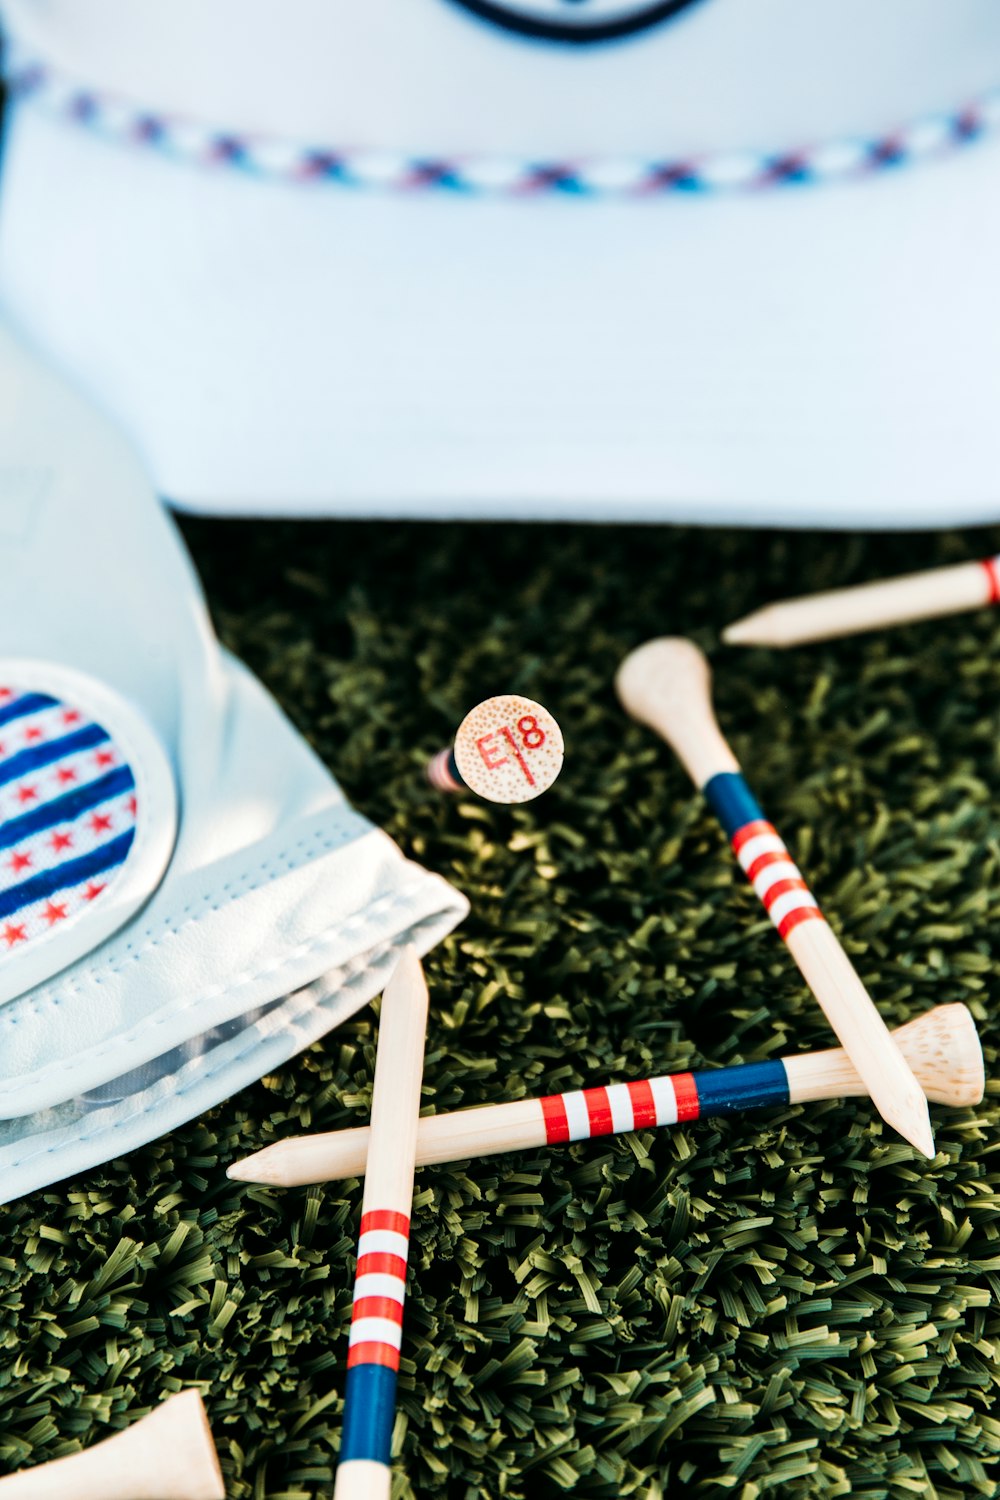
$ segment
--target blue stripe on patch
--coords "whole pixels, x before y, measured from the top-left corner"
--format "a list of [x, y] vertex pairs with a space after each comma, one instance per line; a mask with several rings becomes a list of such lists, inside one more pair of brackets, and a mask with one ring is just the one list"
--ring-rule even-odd
[[123, 863], [135, 837], [136, 830], [132, 829], [86, 855], [63, 863], [24, 882], [0, 892], [0, 919], [13, 915], [19, 911], [62, 890], [78, 885]]
[[0, 709], [0, 727], [17, 719], [50, 707], [56, 706], [57, 700], [47, 695], [34, 693], [23, 695]]
[[109, 739], [109, 733], [99, 725], [93, 724], [68, 736], [42, 743], [30, 749], [22, 751], [0, 764], [0, 787], [22, 776], [86, 749], [95, 747]]
[[738, 830], [750, 822], [764, 819], [764, 815], [740, 772], [730, 773], [720, 773], [709, 779], [703, 788], [703, 793], [711, 805], [727, 836], [731, 839]]
[[128, 766], [111, 771], [94, 781], [50, 801], [29, 812], [0, 824], [0, 850], [6, 849], [39, 832], [76, 819], [83, 813], [118, 795], [130, 791], [135, 785], [133, 774]]
[[339, 1461], [368, 1460], [390, 1465], [391, 1439], [395, 1416], [396, 1371], [387, 1366], [372, 1364], [358, 1364], [348, 1369]]
[[695, 1072], [693, 1076], [698, 1095], [701, 1116], [719, 1116], [740, 1113], [752, 1109], [783, 1106], [789, 1103], [789, 1085], [784, 1063], [778, 1060], [733, 1066], [715, 1071]]

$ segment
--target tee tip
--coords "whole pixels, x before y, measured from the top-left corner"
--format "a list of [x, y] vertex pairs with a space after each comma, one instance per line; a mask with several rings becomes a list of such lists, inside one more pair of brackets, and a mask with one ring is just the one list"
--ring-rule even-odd
[[226, 1177], [231, 1180], [270, 1186], [282, 1186], [280, 1175], [276, 1175], [269, 1163], [272, 1147], [265, 1147], [260, 1150], [231, 1164], [226, 1170]]
[[728, 645], [751, 645], [756, 644], [751, 617], [737, 621], [724, 628], [721, 634], [722, 641]]

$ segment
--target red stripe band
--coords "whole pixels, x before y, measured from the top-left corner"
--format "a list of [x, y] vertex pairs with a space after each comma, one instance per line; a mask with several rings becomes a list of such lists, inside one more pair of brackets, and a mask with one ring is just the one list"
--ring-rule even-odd
[[593, 1087], [582, 1092], [589, 1119], [591, 1136], [610, 1134], [613, 1129], [612, 1112], [605, 1087]]
[[406, 1259], [383, 1252], [365, 1254], [358, 1259], [356, 1277], [369, 1274], [386, 1274], [405, 1280], [407, 1268]]
[[769, 911], [772, 905], [782, 896], [794, 891], [801, 891], [809, 894], [809, 889], [806, 883], [800, 879], [788, 879], [775, 882], [760, 898], [765, 908]]
[[410, 1227], [410, 1218], [405, 1214], [390, 1210], [374, 1210], [361, 1215], [360, 1234], [375, 1230], [386, 1230], [408, 1236]]
[[369, 1317], [383, 1318], [401, 1325], [403, 1320], [403, 1304], [395, 1299], [382, 1296], [373, 1296], [357, 1299], [353, 1305], [352, 1322]]
[[648, 1081], [644, 1080], [627, 1084], [632, 1104], [635, 1130], [656, 1127], [656, 1106], [651, 1087]]
[[539, 1102], [541, 1103], [547, 1144], [566, 1143], [569, 1138], [569, 1127], [562, 1095], [544, 1096]]
[[746, 824], [733, 835], [731, 842], [731, 846], [734, 852], [738, 854], [742, 847], [753, 838], [765, 834], [776, 836], [776, 831], [771, 823], [766, 820], [755, 820]]
[[348, 1350], [347, 1369], [362, 1364], [382, 1365], [398, 1371], [400, 1356], [400, 1351], [382, 1342], [363, 1342], [353, 1346]]
[[790, 862], [790, 856], [785, 848], [780, 852], [771, 852], [760, 855], [748, 866], [745, 873], [751, 882], [765, 869], [775, 864]]
[[688, 1072], [672, 1076], [671, 1080], [676, 1098], [678, 1121], [698, 1119], [700, 1112], [700, 1104], [694, 1075]]
[[983, 559], [982, 566], [986, 573], [989, 586], [988, 603], [995, 604], [1000, 602], [1000, 567], [998, 567], [999, 558]]
[[809, 920], [817, 920], [825, 921], [823, 914], [817, 907], [807, 907], [794, 910], [786, 915], [776, 926], [782, 938], [786, 938], [793, 929], [802, 922]]

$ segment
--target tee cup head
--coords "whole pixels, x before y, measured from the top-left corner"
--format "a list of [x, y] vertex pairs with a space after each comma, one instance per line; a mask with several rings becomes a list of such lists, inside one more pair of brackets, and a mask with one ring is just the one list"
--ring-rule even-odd
[[552, 715], [534, 700], [516, 695], [504, 695], [484, 700], [465, 717], [456, 735], [454, 749], [455, 762], [467, 787], [487, 800], [508, 804], [524, 803], [537, 797], [553, 784], [562, 768], [564, 748], [561, 730]]

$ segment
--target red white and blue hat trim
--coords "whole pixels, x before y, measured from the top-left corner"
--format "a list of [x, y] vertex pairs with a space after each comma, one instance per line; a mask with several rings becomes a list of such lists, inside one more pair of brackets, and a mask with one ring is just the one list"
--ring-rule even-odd
[[755, 191], [778, 186], [843, 181], [937, 157], [977, 141], [1000, 128], [1000, 88], [961, 104], [891, 126], [877, 134], [801, 143], [788, 142], [770, 149], [718, 151], [684, 157], [649, 155], [542, 158], [470, 153], [419, 154], [384, 146], [360, 147], [271, 137], [151, 109], [122, 95], [94, 87], [11, 45], [5, 55], [5, 77], [12, 98], [30, 99], [51, 114], [107, 140], [205, 167], [234, 169], [256, 176], [298, 183], [412, 192], [434, 190], [463, 194], [531, 198], [547, 194], [645, 198], [676, 194]]

